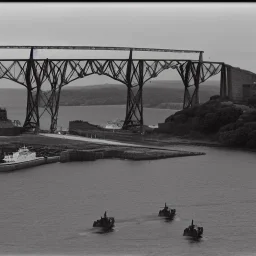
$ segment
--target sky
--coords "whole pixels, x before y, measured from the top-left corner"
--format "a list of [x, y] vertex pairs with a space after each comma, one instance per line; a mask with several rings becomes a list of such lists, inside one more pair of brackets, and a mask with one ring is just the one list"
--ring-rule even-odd
[[[204, 51], [204, 60], [224, 62], [233, 66], [248, 70], [256, 73], [256, 35], [255, 31], [256, 17], [256, 3], [251, 3], [0, 3], [0, 45], [58, 45], [115, 46], [142, 47], [199, 50]], [[37, 50], [34, 58], [84, 58], [88, 57], [111, 58], [128, 58], [128, 52], [111, 52], [101, 51], [93, 52], [85, 51]], [[153, 54], [142, 52], [133, 57], [179, 58], [189, 58], [198, 59], [198, 54], [182, 54], [164, 53]], [[93, 76], [77, 80], [73, 85], [85, 85], [114, 82], [114, 80], [101, 76], [93, 75]], [[28, 58], [29, 50], [0, 50], [0, 58]], [[164, 80], [173, 79], [180, 79], [176, 71], [163, 71], [158, 79]], [[21, 86], [3, 79], [0, 83], [0, 88]]]

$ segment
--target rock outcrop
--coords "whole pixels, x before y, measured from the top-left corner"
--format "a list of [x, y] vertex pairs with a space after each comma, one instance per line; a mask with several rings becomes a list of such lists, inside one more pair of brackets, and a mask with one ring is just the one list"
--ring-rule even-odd
[[[194, 133], [192, 132], [197, 132], [203, 135], [216, 135], [215, 138], [224, 145], [233, 146], [256, 148], [256, 110], [244, 105], [235, 104], [227, 100], [222, 100], [218, 97], [212, 97], [208, 102], [188, 109], [181, 110], [165, 119], [165, 123], [169, 125], [170, 129], [164, 131], [176, 135], [186, 135]], [[161, 132], [160, 128], [155, 130]]]

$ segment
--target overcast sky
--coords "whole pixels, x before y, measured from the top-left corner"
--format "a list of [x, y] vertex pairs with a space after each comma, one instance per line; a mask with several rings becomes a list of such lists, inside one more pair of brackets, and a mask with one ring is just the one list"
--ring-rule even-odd
[[[0, 45], [83, 45], [106, 46], [121, 46], [204, 50], [204, 61], [218, 61], [249, 70], [256, 73], [256, 35], [255, 31], [256, 19], [256, 4], [252, 3], [165, 3], [154, 4], [150, 3], [55, 3], [0, 3]], [[57, 57], [62, 58], [69, 57], [99, 57], [103, 58], [114, 57], [128, 57], [128, 52], [111, 53], [107, 52], [96, 52], [91, 53], [87, 51], [82, 53], [77, 51], [41, 51], [36, 52], [36, 57]], [[0, 50], [0, 58], [28, 58], [29, 50]], [[95, 76], [81, 79], [78, 84], [87, 84], [107, 82], [112, 82], [109, 78]], [[159, 78], [164, 79], [179, 78], [174, 71], [165, 71]], [[177, 54], [164, 54], [160, 53], [159, 57], [176, 58]], [[197, 55], [187, 55], [183, 57], [197, 58]], [[140, 57], [147, 57], [151, 55], [143, 53]], [[4, 86], [2, 80], [0, 86]]]

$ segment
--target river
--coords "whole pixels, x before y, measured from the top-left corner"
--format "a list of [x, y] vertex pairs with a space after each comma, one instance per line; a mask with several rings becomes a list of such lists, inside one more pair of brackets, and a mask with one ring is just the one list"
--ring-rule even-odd
[[[255, 153], [204, 147], [176, 146], [171, 148], [185, 149], [206, 152], [206, 155], [149, 161], [99, 160], [94, 162], [58, 163], [10, 173], [2, 173], [0, 180], [0, 201], [2, 206], [0, 213], [0, 254], [6, 254], [111, 255], [174, 255], [181, 256], [205, 255], [209, 256], [224, 255], [240, 256], [247, 255], [256, 255], [256, 214], [254, 210], [256, 206], [255, 168], [256, 164]], [[125, 108], [112, 107], [79, 107], [80, 116], [77, 111], [78, 107], [69, 107], [61, 108], [60, 121], [64, 127], [68, 120], [81, 119], [100, 124], [117, 117], [122, 118]], [[93, 221], [102, 216], [106, 209], [108, 214], [116, 218], [115, 232], [100, 234], [91, 229]], [[193, 242], [182, 236], [183, 231], [190, 223], [193, 218], [195, 224], [204, 226], [204, 238], [199, 242]], [[168, 223], [157, 217], [158, 212], [165, 202], [177, 211], [177, 215], [173, 222]], [[149, 124], [157, 123], [168, 116], [167, 110], [149, 110], [147, 120]], [[20, 109], [9, 108], [7, 115], [18, 119]]]

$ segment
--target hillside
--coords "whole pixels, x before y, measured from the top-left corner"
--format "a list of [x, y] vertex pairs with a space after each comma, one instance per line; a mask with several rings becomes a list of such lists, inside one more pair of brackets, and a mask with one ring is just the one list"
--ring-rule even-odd
[[[122, 84], [103, 84], [105, 85], [81, 86], [75, 86], [77, 87], [68, 86], [64, 87], [61, 93], [60, 102], [60, 106], [76, 106], [99, 105], [122, 105], [126, 104], [127, 88]], [[154, 81], [151, 83], [145, 84], [143, 91], [143, 103], [144, 107], [159, 108], [171, 108], [171, 103], [182, 103], [184, 95], [184, 87], [180, 81]], [[200, 85], [200, 101], [205, 102], [213, 95], [219, 94], [219, 86], [216, 85], [220, 82], [213, 81]]]

